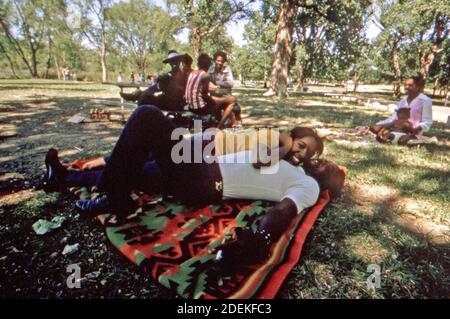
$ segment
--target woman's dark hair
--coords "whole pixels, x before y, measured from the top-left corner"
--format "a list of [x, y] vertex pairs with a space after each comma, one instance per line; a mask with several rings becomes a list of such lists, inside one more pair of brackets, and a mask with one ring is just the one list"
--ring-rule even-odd
[[221, 51], [217, 51], [214, 55], [213, 58], [214, 56], [214, 60], [216, 60], [218, 56], [221, 56], [223, 59], [225, 63], [227, 60], [227, 54], [225, 52]]
[[312, 154], [318, 156], [322, 154], [324, 149], [323, 141], [322, 140], [318, 135], [316, 131], [316, 130], [306, 127], [296, 127], [290, 131], [290, 134], [293, 140], [306, 137], [310, 137], [314, 138], [317, 144], [317, 149], [315, 154]]
[[208, 71], [212, 63], [211, 59], [209, 55], [205, 53], [201, 53], [198, 57], [197, 60], [197, 64], [198, 68], [203, 70]]
[[315, 159], [311, 160], [308, 160], [303, 163], [303, 167], [307, 175], [313, 177], [318, 183], [321, 191], [328, 190], [331, 198], [333, 199], [339, 196], [343, 188], [346, 174], [345, 170], [340, 167], [332, 162], [324, 159]]

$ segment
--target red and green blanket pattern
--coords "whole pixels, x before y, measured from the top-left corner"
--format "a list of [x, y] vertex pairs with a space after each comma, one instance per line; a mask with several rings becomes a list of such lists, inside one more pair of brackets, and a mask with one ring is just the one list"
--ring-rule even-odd
[[[272, 207], [273, 203], [262, 201], [225, 201], [220, 205], [211, 205], [203, 207], [189, 207], [176, 202], [167, 202], [157, 201], [155, 197], [140, 193], [132, 196], [139, 204], [139, 208], [125, 219], [118, 220], [114, 215], [100, 215], [99, 219], [105, 227], [107, 237], [116, 248], [132, 262], [141, 267], [156, 281], [185, 298], [274, 298], [287, 275], [299, 260], [303, 244], [315, 221], [330, 199], [327, 192], [323, 192], [317, 204], [309, 210], [298, 215], [292, 222], [288, 229], [272, 247], [270, 258], [261, 264], [249, 266], [241, 266], [236, 273], [228, 277], [222, 277], [215, 266], [213, 248], [220, 244], [231, 228], [238, 226], [256, 228], [256, 220]], [[81, 188], [72, 190], [81, 198], [92, 198], [96, 196], [95, 188]], [[78, 161], [71, 165], [77, 167], [84, 162]]]

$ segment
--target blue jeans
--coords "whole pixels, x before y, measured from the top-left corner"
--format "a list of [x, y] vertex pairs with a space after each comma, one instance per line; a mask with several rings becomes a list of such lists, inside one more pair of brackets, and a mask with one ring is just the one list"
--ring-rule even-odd
[[[154, 158], [150, 157], [145, 163], [142, 171], [134, 186], [137, 189], [149, 194], [162, 193], [161, 184], [161, 173], [158, 165]], [[79, 171], [68, 171], [65, 180], [65, 185], [69, 187], [73, 187], [92, 186], [97, 185], [103, 172], [103, 169], [93, 169], [95, 170]], [[109, 156], [105, 156], [105, 162], [107, 163], [109, 159]]]
[[205, 203], [216, 202], [222, 200], [222, 188], [215, 186], [222, 183], [219, 165], [215, 163], [183, 163], [177, 164], [172, 161], [171, 156], [172, 147], [181, 140], [171, 140], [172, 131], [176, 126], [155, 106], [145, 105], [137, 108], [130, 117], [125, 126], [97, 183], [99, 190], [107, 193], [111, 204], [116, 206], [120, 209], [129, 199], [129, 194], [139, 180], [142, 180], [142, 174], [149, 155], [151, 153], [160, 171], [160, 179], [154, 183], [159, 184], [164, 195], [172, 195], [186, 202]]

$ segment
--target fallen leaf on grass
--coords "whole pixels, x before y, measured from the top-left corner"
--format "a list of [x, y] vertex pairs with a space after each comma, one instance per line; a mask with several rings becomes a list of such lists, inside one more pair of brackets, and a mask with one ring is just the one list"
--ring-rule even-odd
[[55, 216], [51, 221], [43, 220], [45, 219], [40, 219], [32, 225], [32, 227], [36, 234], [41, 235], [43, 235], [51, 231], [60, 227], [65, 220], [65, 217], [61, 216]]

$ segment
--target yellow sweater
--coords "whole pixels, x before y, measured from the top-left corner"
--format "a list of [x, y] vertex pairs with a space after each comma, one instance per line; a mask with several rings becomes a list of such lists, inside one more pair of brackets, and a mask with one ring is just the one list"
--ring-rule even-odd
[[279, 144], [279, 131], [276, 129], [264, 128], [262, 129], [246, 129], [235, 132], [227, 130], [223, 130], [217, 133], [215, 137], [215, 154], [216, 156], [248, 150], [254, 148], [258, 143], [267, 145], [270, 148]]

